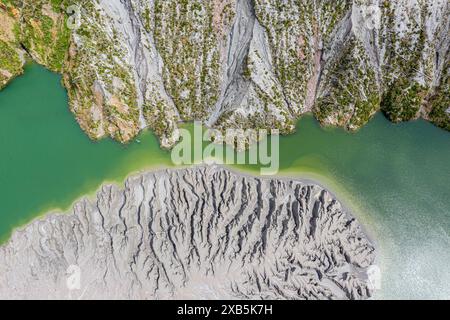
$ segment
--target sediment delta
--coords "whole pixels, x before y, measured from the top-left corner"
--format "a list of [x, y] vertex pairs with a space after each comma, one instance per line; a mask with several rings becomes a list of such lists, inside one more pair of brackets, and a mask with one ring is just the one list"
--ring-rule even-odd
[[69, 214], [53, 214], [32, 223], [22, 230], [15, 231], [10, 241], [0, 248], [0, 298], [42, 299], [107, 298], [160, 299], [164, 298], [187, 299], [215, 298], [220, 299], [242, 298], [247, 299], [363, 299], [371, 296], [372, 290], [366, 273], [375, 260], [375, 248], [358, 223], [328, 191], [317, 185], [286, 179], [259, 178], [238, 174], [216, 165], [202, 165], [194, 168], [143, 173], [129, 178], [123, 189], [113, 185], [104, 185], [98, 193], [96, 200], [84, 199], [77, 202]]

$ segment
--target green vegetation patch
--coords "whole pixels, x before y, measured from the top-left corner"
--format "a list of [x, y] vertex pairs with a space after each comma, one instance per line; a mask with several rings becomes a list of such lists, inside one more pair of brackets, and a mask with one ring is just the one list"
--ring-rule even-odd
[[208, 112], [216, 102], [220, 94], [219, 85], [221, 69], [220, 60], [220, 41], [223, 40], [218, 29], [227, 29], [227, 23], [214, 25], [214, 1], [205, 1], [195, 0], [191, 1], [159, 0], [155, 2], [153, 27], [156, 44], [164, 62], [163, 78], [165, 86], [184, 120], [200, 119], [205, 118]]
[[442, 78], [441, 84], [437, 87], [429, 100], [429, 107], [431, 110], [429, 114], [430, 120], [436, 125], [446, 130], [450, 131], [450, 78], [449, 74], [450, 66], [450, 60], [447, 60]]
[[325, 93], [318, 98], [314, 111], [317, 119], [323, 124], [327, 124], [331, 123], [352, 129], [356, 129], [367, 123], [371, 117], [380, 108], [380, 101], [379, 88], [376, 79], [375, 72], [368, 59], [362, 46], [356, 38], [352, 37], [345, 45], [341, 56], [330, 64], [327, 73], [325, 88]]
[[37, 0], [39, 1], [26, 2], [22, 8], [22, 22], [20, 30], [20, 41], [33, 55], [36, 60], [50, 69], [57, 72], [61, 72], [66, 54], [69, 48], [70, 36], [70, 31], [67, 27], [67, 15], [63, 9], [69, 4], [67, 0]]
[[423, 96], [425, 88], [415, 81], [410, 81], [405, 78], [400, 78], [392, 84], [383, 97], [381, 107], [383, 111], [390, 120], [394, 122], [406, 121], [414, 119], [419, 111], [423, 101]]
[[283, 88], [284, 94], [291, 105], [300, 114], [305, 104], [308, 83], [317, 73], [318, 64], [320, 60], [320, 52], [319, 43], [327, 44], [332, 38], [332, 33], [338, 23], [351, 8], [352, 1], [343, 0], [306, 1], [288, 0], [255, 0], [255, 12], [259, 22], [264, 26], [267, 32], [272, 53], [273, 63], [275, 67], [275, 73]]
[[21, 72], [22, 68], [22, 63], [16, 49], [9, 44], [1, 40], [0, 41], [0, 69], [6, 70], [9, 72], [13, 74], [17, 74]]

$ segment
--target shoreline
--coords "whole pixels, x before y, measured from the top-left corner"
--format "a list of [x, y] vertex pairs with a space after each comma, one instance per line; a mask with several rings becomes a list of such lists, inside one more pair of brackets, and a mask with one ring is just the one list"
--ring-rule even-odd
[[[314, 172], [309, 172], [305, 171], [301, 172], [294, 169], [279, 170], [277, 174], [269, 176], [262, 176], [257, 174], [252, 171], [225, 165], [216, 165], [218, 166], [240, 175], [262, 179], [275, 179], [285, 181], [295, 181], [307, 184], [319, 186], [328, 192], [334, 199], [338, 200], [346, 214], [349, 215], [357, 220], [363, 232], [367, 237], [378, 252], [380, 251], [381, 247], [376, 239], [379, 238], [371, 226], [374, 223], [369, 214], [357, 204], [353, 196], [336, 182], [332, 179]], [[376, 260], [378, 263], [378, 254]]]
[[[312, 177], [314, 173], [302, 172], [293, 172], [292, 170], [280, 171], [276, 175], [265, 176], [259, 175], [251, 170], [220, 164], [208, 164], [204, 162], [185, 166], [173, 166], [173, 167], [161, 165], [157, 166], [151, 166], [130, 172], [121, 182], [113, 179], [103, 181], [91, 191], [82, 194], [73, 201], [65, 208], [57, 208], [45, 209], [30, 220], [13, 228], [7, 237], [2, 241], [0, 241], [0, 247], [5, 246], [9, 244], [14, 233], [19, 232], [23, 232], [29, 225], [41, 220], [44, 220], [55, 215], [66, 215], [70, 214], [69, 210], [77, 203], [85, 199], [95, 201], [95, 197], [100, 190], [105, 186], [115, 186], [120, 188], [124, 188], [127, 181], [132, 178], [143, 174], [152, 173], [158, 173], [166, 171], [179, 171], [191, 168], [197, 168], [210, 166], [214, 166], [228, 171], [237, 175], [264, 180], [269, 180], [294, 181], [309, 185], [316, 185], [327, 191], [332, 197], [340, 203], [343, 210], [346, 215], [357, 220], [362, 231], [366, 236], [377, 252], [374, 262], [379, 262], [379, 255], [381, 248], [378, 242], [374, 236], [374, 231], [367, 228], [372, 223], [367, 221], [366, 214], [354, 203], [341, 193], [345, 193], [339, 187], [330, 185], [337, 184], [331, 182], [331, 179], [315, 174], [318, 177]], [[326, 182], [323, 180], [330, 180]]]
[[160, 166], [150, 167], [133, 171], [126, 175], [122, 181], [114, 181], [114, 179], [110, 179], [104, 180], [93, 189], [82, 194], [75, 198], [66, 208], [56, 207], [52, 207], [48, 209], [44, 209], [39, 211], [34, 217], [27, 221], [17, 226], [13, 227], [10, 233], [3, 238], [0, 238], [0, 247], [4, 246], [10, 242], [13, 233], [18, 232], [22, 232], [29, 225], [37, 221], [44, 219], [49, 216], [56, 215], [62, 215], [69, 214], [69, 210], [78, 202], [84, 199], [95, 200], [96, 194], [100, 191], [103, 186], [112, 185], [120, 187], [123, 187], [126, 181], [134, 176], [147, 172], [157, 172], [165, 170], [170, 169], [170, 167]]
[[[129, 177], [124, 188], [113, 187], [119, 183], [105, 184], [98, 192], [98, 203], [82, 198], [71, 211], [52, 213], [16, 232], [1, 252], [7, 262], [4, 279], [14, 278], [16, 268], [20, 269], [24, 261], [38, 261], [48, 254], [39, 254], [41, 249], [46, 251], [46, 239], [52, 239], [61, 245], [57, 254], [66, 257], [66, 263], [40, 267], [50, 276], [54, 274], [64, 275], [66, 264], [79, 265], [83, 273], [94, 279], [97, 275], [89, 273], [95, 260], [80, 264], [96, 250], [103, 247], [105, 236], [109, 236], [120, 245], [99, 254], [103, 257], [114, 256], [114, 250], [121, 250], [120, 240], [126, 234], [118, 225], [122, 219], [125, 230], [131, 230], [141, 225], [140, 214], [135, 209], [145, 207], [146, 215], [165, 210], [168, 198], [173, 198], [176, 205], [167, 212], [170, 216], [143, 218], [142, 225], [149, 225], [148, 240], [153, 236], [161, 243], [169, 242], [171, 229], [183, 230], [184, 222], [176, 220], [180, 217], [188, 218], [199, 215], [204, 218], [196, 220], [198, 224], [190, 234], [196, 234], [197, 240], [194, 245], [205, 248], [203, 236], [196, 231], [211, 229], [218, 236], [214, 245], [221, 246], [220, 235], [224, 232], [232, 238], [229, 248], [235, 248], [240, 241], [236, 234], [242, 226], [238, 224], [230, 231], [221, 224], [210, 225], [209, 218], [218, 218], [215, 199], [231, 209], [221, 212], [225, 217], [233, 219], [239, 208], [245, 206], [244, 223], [260, 223], [265, 226], [253, 228], [241, 254], [235, 261], [240, 266], [239, 257], [246, 257], [254, 251], [255, 242], [263, 245], [267, 228], [275, 228], [270, 238], [275, 235], [281, 237], [276, 241], [267, 241], [267, 252], [263, 248], [259, 258], [271, 265], [275, 261], [289, 259], [281, 245], [298, 251], [300, 264], [311, 262], [307, 269], [323, 270], [322, 260], [315, 256], [335, 252], [338, 258], [329, 260], [330, 265], [344, 268], [336, 274], [330, 274], [331, 279], [336, 279], [336, 286], [320, 277], [320, 271], [306, 276], [316, 279], [320, 282], [318, 294], [331, 295], [339, 299], [370, 298], [373, 291], [367, 283], [367, 273], [377, 254], [376, 250], [356, 219], [340, 202], [331, 191], [305, 179], [290, 179], [282, 177], [257, 177], [218, 165], [201, 164], [186, 168], [164, 169], [144, 171]], [[24, 278], [16, 291], [20, 296], [25, 291], [31, 298], [36, 294], [42, 294], [40, 282], [44, 282], [53, 289], [46, 297], [62, 297], [67, 290], [65, 283], [45, 278], [34, 278], [32, 274]], [[308, 292], [290, 291], [293, 285], [301, 285], [295, 280], [286, 279], [288, 292], [298, 298], [307, 298]], [[205, 190], [210, 196], [204, 210], [182, 201], [202, 201]], [[90, 237], [89, 245], [78, 253], [78, 235]], [[127, 247], [124, 259], [134, 259], [135, 245], [140, 246], [139, 242], [130, 241], [132, 247]], [[120, 283], [121, 268], [111, 280], [111, 284], [120, 287], [134, 281]], [[72, 230], [79, 221], [84, 226], [79, 229], [80, 234], [67, 237], [65, 230]], [[342, 275], [346, 270], [362, 281], [357, 283]], [[209, 264], [210, 254], [206, 249], [200, 253], [204, 263]], [[151, 246], [142, 251], [144, 256], [150, 256], [155, 249]], [[233, 273], [242, 270], [233, 266], [226, 279], [233, 279]], [[146, 297], [148, 292], [137, 289], [136, 294]], [[283, 232], [286, 226], [282, 221], [290, 221], [288, 229], [292, 232]], [[197, 286], [195, 271], [189, 279]], [[181, 231], [183, 241], [189, 241], [190, 237]], [[224, 250], [222, 254], [233, 256], [233, 250]], [[147, 275], [146, 270], [136, 271], [137, 276]], [[273, 221], [267, 218], [275, 212], [277, 218]], [[278, 203], [280, 210], [271, 206], [272, 201]], [[105, 264], [104, 268], [113, 268], [116, 264]], [[160, 225], [159, 219], [167, 220], [167, 224]], [[174, 287], [183, 292], [184, 285]], [[247, 284], [244, 272], [241, 281]], [[266, 218], [257, 219], [258, 212]], [[188, 216], [183, 215], [177, 208], [181, 208]], [[226, 196], [219, 200], [222, 190]], [[122, 267], [126, 269], [129, 263], [122, 263]], [[91, 293], [95, 296], [100, 292], [95, 290]], [[91, 232], [102, 229], [101, 234]], [[169, 252], [167, 260], [174, 255]], [[176, 244], [184, 247], [184, 242]], [[68, 240], [72, 245], [66, 246]], [[303, 222], [298, 226], [299, 219]], [[221, 264], [220, 258], [216, 263]]]

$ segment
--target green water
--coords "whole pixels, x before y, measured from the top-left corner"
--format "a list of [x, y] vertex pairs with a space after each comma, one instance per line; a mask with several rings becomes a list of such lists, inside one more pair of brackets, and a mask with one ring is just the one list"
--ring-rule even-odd
[[[375, 240], [379, 249], [379, 264], [382, 271], [382, 289], [376, 293], [376, 298], [450, 298], [450, 235], [450, 134], [424, 121], [418, 121], [396, 125], [389, 122], [381, 115], [377, 115], [368, 125], [354, 135], [339, 129], [322, 129], [310, 115], [299, 120], [297, 134], [280, 138], [280, 174], [305, 178], [313, 178], [329, 188], [349, 207]], [[141, 142], [123, 146], [108, 139], [93, 143], [81, 131], [68, 109], [66, 93], [60, 83], [60, 77], [36, 65], [29, 65], [24, 76], [16, 79], [0, 93], [0, 238], [6, 240], [13, 229], [52, 209], [66, 209], [80, 196], [93, 193], [105, 181], [121, 182], [131, 173], [150, 168], [171, 167], [170, 154], [160, 149], [156, 138], [148, 131], [138, 137]], [[257, 173], [257, 167], [246, 166], [239, 168]]]

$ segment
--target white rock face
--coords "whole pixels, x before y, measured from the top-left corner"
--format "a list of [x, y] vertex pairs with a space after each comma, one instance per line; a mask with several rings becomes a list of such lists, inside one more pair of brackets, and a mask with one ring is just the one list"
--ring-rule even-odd
[[[213, 1], [139, 0], [99, 0], [81, 4], [83, 11], [81, 27], [75, 31], [75, 45], [77, 54], [70, 58], [66, 71], [72, 107], [83, 128], [96, 138], [108, 134], [122, 141], [130, 141], [144, 126], [149, 126], [160, 138], [163, 147], [172, 147], [178, 140], [178, 122], [198, 120], [215, 129], [277, 128], [284, 133], [292, 132], [299, 115], [312, 111], [321, 123], [357, 129], [367, 123], [373, 114], [381, 109], [394, 121], [408, 120], [420, 116], [427, 118], [433, 108], [437, 123], [444, 112], [424, 98], [442, 94], [447, 89], [439, 87], [446, 79], [449, 57], [449, 6], [447, 1], [327, 0], [304, 1], [242, 0]], [[91, 86], [73, 81], [81, 74], [93, 74], [103, 86], [104, 99], [96, 102], [101, 113], [100, 122], [84, 112], [92, 106]], [[110, 85], [112, 76], [122, 77], [126, 85], [123, 89]], [[111, 102], [111, 96], [121, 98], [120, 104], [128, 106], [128, 111]], [[416, 97], [412, 103], [399, 104], [412, 97]]]
[[96, 299], [111, 298], [154, 299], [171, 298], [318, 299], [359, 299], [369, 297], [372, 292], [367, 280], [367, 272], [374, 260], [375, 250], [355, 219], [349, 215], [329, 192], [318, 186], [295, 181], [257, 178], [236, 174], [217, 166], [201, 166], [196, 168], [143, 174], [128, 179], [124, 189], [109, 185], [103, 187], [98, 193], [95, 201], [84, 199], [75, 204], [71, 213], [51, 215], [30, 225], [21, 231], [16, 231], [10, 241], [0, 248], [0, 299], [24, 298]]
[[[18, 1], [8, 1], [8, 13], [1, 8], [0, 41], [6, 40], [14, 48], [8, 55], [15, 55], [16, 68], [0, 60], [0, 86], [22, 72], [20, 56], [27, 52], [38, 62], [64, 75], [63, 82], [68, 91], [70, 107], [81, 127], [93, 140], [108, 136], [125, 143], [133, 140], [144, 127], [153, 130], [164, 148], [172, 148], [179, 139], [179, 122], [200, 121], [208, 127], [224, 131], [229, 128], [245, 129], [252, 128], [277, 129], [283, 134], [293, 133], [298, 117], [311, 111], [322, 124], [341, 126], [354, 131], [366, 124], [377, 111], [382, 110], [393, 122], [406, 121], [421, 117], [449, 130], [450, 122], [447, 114], [450, 66], [450, 2], [443, 0], [307, 0], [209, 0], [66, 0], [58, 7], [51, 0], [36, 0], [20, 6]], [[44, 24], [43, 17], [56, 19], [51, 34], [55, 34], [54, 45], [48, 44], [39, 25]], [[67, 18], [79, 20], [69, 32], [56, 36]], [[15, 40], [14, 23], [19, 24], [21, 30], [35, 30]], [[79, 14], [67, 16], [69, 3]]]

